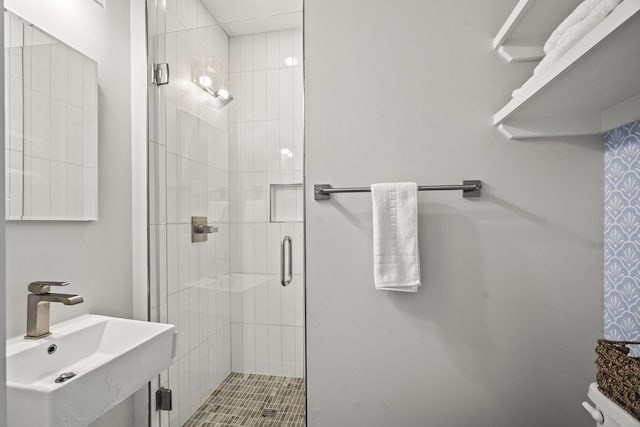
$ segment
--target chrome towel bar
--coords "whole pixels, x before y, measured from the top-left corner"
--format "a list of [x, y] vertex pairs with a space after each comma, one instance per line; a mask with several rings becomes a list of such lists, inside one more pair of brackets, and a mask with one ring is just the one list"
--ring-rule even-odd
[[[465, 180], [462, 185], [440, 185], [418, 186], [418, 191], [446, 191], [457, 190], [463, 192], [463, 197], [481, 197], [482, 181], [480, 180]], [[335, 188], [333, 188], [328, 184], [316, 184], [314, 187], [314, 200], [327, 200], [331, 198], [331, 194], [340, 193], [360, 193], [371, 192], [370, 187]]]

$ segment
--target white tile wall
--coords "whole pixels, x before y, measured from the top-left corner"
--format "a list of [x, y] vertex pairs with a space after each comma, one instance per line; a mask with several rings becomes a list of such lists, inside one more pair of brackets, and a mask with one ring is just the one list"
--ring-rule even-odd
[[5, 84], [7, 88], [6, 113], [8, 125], [6, 129], [8, 178], [6, 184], [7, 204], [6, 219], [73, 219], [88, 220], [97, 219], [97, 153], [98, 136], [97, 101], [97, 67], [96, 63], [11, 14], [5, 12]]
[[[230, 117], [229, 142], [231, 205], [231, 306], [232, 366], [234, 371], [275, 375], [304, 376], [304, 296], [303, 255], [302, 193], [294, 190], [280, 192], [274, 201], [278, 220], [291, 222], [270, 223], [270, 184], [286, 184], [301, 183], [303, 176], [302, 31], [283, 31], [232, 37], [229, 42], [229, 58], [231, 89], [235, 99], [229, 110]], [[280, 283], [280, 242], [286, 234], [293, 238], [294, 281], [285, 289]], [[284, 60], [296, 56], [299, 61], [295, 66], [288, 66]]]
[[23, 187], [23, 112], [24, 108], [23, 97], [23, 77], [22, 66], [23, 22], [15, 16], [5, 13], [4, 17], [5, 41], [4, 57], [5, 61], [5, 71], [4, 76], [5, 88], [5, 114], [6, 118], [5, 137], [6, 144], [5, 148], [6, 188], [6, 219], [20, 219], [22, 215]]
[[[149, 143], [150, 168], [151, 282], [153, 313], [176, 325], [178, 330], [177, 354], [170, 368], [162, 376], [161, 385], [173, 389], [174, 410], [165, 415], [169, 420], [160, 420], [161, 413], [154, 417], [154, 423], [164, 426], [181, 426], [202, 402], [231, 371], [231, 345], [230, 222], [228, 108], [219, 109], [209, 104], [210, 97], [191, 82], [191, 61], [195, 58], [212, 58], [217, 72], [227, 77], [228, 38], [198, 0], [167, 0], [166, 7], [158, 2], [149, 2], [150, 30], [158, 33], [150, 39], [150, 49], [158, 62], [168, 62], [171, 70], [171, 81], [169, 85], [151, 89]], [[218, 227], [220, 232], [210, 235], [207, 242], [191, 243], [191, 216], [209, 216], [209, 223]]]

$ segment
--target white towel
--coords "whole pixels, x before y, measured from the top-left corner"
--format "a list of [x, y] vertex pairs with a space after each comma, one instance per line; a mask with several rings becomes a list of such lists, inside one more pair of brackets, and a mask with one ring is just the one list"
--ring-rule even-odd
[[523, 92], [529, 89], [529, 87], [533, 85], [537, 80], [537, 76], [533, 75], [521, 86], [521, 87], [512, 91], [512, 97], [515, 97], [522, 92]]
[[520, 87], [512, 92], [513, 97], [526, 90], [537, 81], [537, 78], [542, 75], [576, 44], [605, 19], [617, 6], [622, 0], [584, 0], [560, 25], [552, 34], [545, 44], [544, 48], [546, 55], [534, 70], [533, 76]]
[[[617, 6], [621, 0], [598, 0], [596, 5], [592, 5], [593, 0], [586, 0], [573, 12], [576, 13], [585, 4], [592, 7], [584, 17], [568, 27], [561, 32], [552, 48], [548, 51], [546, 55], [534, 70], [534, 75], [539, 75], [545, 72], [554, 64], [570, 49], [606, 18]], [[568, 21], [573, 14], [567, 18]], [[583, 15], [581, 11], [579, 15]]]
[[374, 284], [376, 289], [407, 292], [417, 292], [420, 282], [420, 264], [418, 248], [417, 205], [417, 185], [413, 183], [383, 183], [371, 185], [373, 213]]
[[543, 47], [544, 52], [547, 54], [554, 50], [558, 42], [567, 30], [587, 17], [602, 0], [585, 0], [577, 6], [560, 24], [551, 34], [545, 43]]

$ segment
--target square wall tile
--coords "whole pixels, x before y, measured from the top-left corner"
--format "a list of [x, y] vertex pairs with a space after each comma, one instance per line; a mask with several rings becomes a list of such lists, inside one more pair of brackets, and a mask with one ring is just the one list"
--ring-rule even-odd
[[187, 355], [179, 360], [179, 371], [178, 375], [180, 394], [178, 395], [179, 399], [179, 421], [180, 425], [185, 423], [191, 414], [190, 401], [190, 371], [189, 362], [190, 360], [188, 355]]
[[98, 106], [98, 92], [97, 69], [97, 64], [90, 59], [84, 57], [83, 62], [83, 103], [82, 101], [83, 110], [91, 112], [97, 112]]
[[67, 185], [69, 164], [55, 161], [51, 161], [50, 166], [51, 182], [50, 180], [51, 203], [51, 209], [50, 213], [52, 216], [65, 217], [69, 216], [67, 203], [68, 197], [68, 187]]
[[252, 73], [253, 82], [252, 80], [253, 96], [251, 102], [253, 109], [253, 120], [258, 121], [266, 120], [267, 116], [266, 112], [267, 104], [267, 71], [263, 69]]
[[199, 352], [197, 348], [189, 353], [189, 381], [190, 385], [189, 392], [189, 410], [190, 414], [194, 413], [201, 402], [200, 397], [200, 385], [201, 381], [199, 365], [200, 361]]
[[281, 68], [279, 72], [279, 119], [293, 119], [293, 70], [290, 68]]
[[60, 43], [51, 45], [51, 96], [54, 98], [66, 103], [68, 94], [67, 93], [68, 82], [67, 78], [68, 70], [68, 57], [69, 51], [66, 46]]
[[282, 337], [282, 328], [279, 326], [268, 325], [269, 341], [269, 374], [278, 376], [283, 375], [283, 363], [282, 354], [283, 350]]
[[44, 45], [32, 46], [30, 50], [31, 52], [31, 71], [32, 79], [31, 88], [36, 91], [44, 95], [50, 96], [51, 86], [51, 44]]
[[282, 321], [282, 325], [291, 326], [295, 326], [295, 314], [296, 310], [295, 287], [293, 281], [290, 285], [285, 287], [282, 287], [281, 292], [281, 305]]
[[280, 118], [280, 72], [278, 68], [274, 69], [270, 69], [266, 71], [265, 80], [266, 92], [265, 90], [266, 105], [265, 120], [276, 120]]
[[280, 46], [279, 57], [279, 67], [285, 67], [286, 65], [285, 60], [293, 56], [293, 31], [289, 30], [279, 31], [279, 42]]
[[229, 37], [229, 72], [231, 73], [240, 72], [240, 37], [236, 36], [231, 36], [233, 37]]
[[193, 352], [200, 345], [200, 329], [202, 326], [199, 322], [200, 319], [199, 314], [199, 286], [193, 286], [188, 289], [189, 297], [189, 351]]
[[243, 364], [243, 333], [242, 324], [238, 323], [231, 323], [231, 346], [232, 370], [235, 372], [246, 372]]
[[282, 308], [281, 295], [283, 287], [280, 282], [280, 275], [270, 274], [267, 280], [267, 301], [268, 319], [267, 324], [277, 326], [282, 326]]
[[240, 49], [240, 71], [253, 71], [253, 35], [244, 35], [239, 37], [240, 41], [239, 45]]
[[242, 274], [242, 324], [251, 324], [255, 323], [255, 293], [254, 282], [255, 276], [252, 274]]
[[67, 163], [68, 118], [67, 103], [63, 101], [53, 98], [51, 102], [52, 109], [51, 110], [50, 158], [55, 161]]
[[179, 358], [185, 357], [189, 350], [190, 319], [189, 312], [189, 290], [184, 290], [177, 293], [178, 302], [178, 323], [175, 325], [178, 333], [178, 337], [177, 344], [178, 342], [177, 354]]
[[304, 327], [296, 327], [295, 330], [295, 377], [304, 377], [305, 373], [304, 371], [305, 359], [305, 355], [304, 348], [305, 350], [304, 333]]
[[25, 88], [24, 95], [24, 146], [25, 154], [43, 159], [50, 159], [50, 139], [51, 101], [48, 96]]
[[242, 342], [243, 346], [243, 372], [252, 373], [256, 373], [256, 328], [254, 324], [243, 324], [242, 328], [243, 332], [243, 338]]
[[296, 375], [296, 344], [295, 327], [282, 327], [282, 375], [293, 377]]
[[264, 70], [266, 67], [266, 33], [258, 33], [252, 35], [252, 70]]
[[270, 374], [269, 369], [269, 330], [267, 325], [255, 325], [255, 373], [266, 375]]
[[256, 274], [254, 277], [254, 295], [255, 323], [264, 325], [268, 324], [269, 317], [268, 312], [269, 305], [268, 304], [268, 276], [264, 274]]
[[6, 184], [7, 186], [7, 213], [11, 219], [18, 219], [22, 216], [23, 210], [23, 156], [21, 152], [10, 150], [5, 150], [5, 162], [7, 167], [8, 175]]
[[70, 163], [81, 165], [83, 160], [83, 131], [82, 110], [78, 107], [71, 105], [69, 105], [67, 112], [67, 160]]
[[240, 94], [238, 101], [239, 118], [238, 121], [243, 122], [254, 121], [253, 111], [254, 87], [253, 72], [249, 71], [244, 71], [239, 74]]
[[262, 222], [253, 224], [254, 236], [253, 246], [254, 252], [253, 254], [254, 258], [254, 265], [253, 269], [255, 273], [264, 275], [268, 273], [267, 262], [267, 238], [268, 240], [267, 231], [267, 223]]
[[178, 224], [169, 224], [167, 227], [166, 259], [167, 281], [168, 295], [175, 294], [178, 290], [178, 236]]
[[280, 36], [279, 32], [270, 32], [266, 34], [265, 39], [266, 61], [266, 69], [275, 69], [280, 68]]
[[48, 217], [50, 214], [50, 161], [36, 157], [24, 156], [24, 163], [25, 172], [24, 177], [24, 215], [34, 217]]
[[82, 55], [72, 50], [69, 49], [67, 69], [68, 74], [67, 101], [72, 105], [78, 108], [81, 108], [83, 103], [83, 90], [84, 70], [83, 72], [84, 60]]

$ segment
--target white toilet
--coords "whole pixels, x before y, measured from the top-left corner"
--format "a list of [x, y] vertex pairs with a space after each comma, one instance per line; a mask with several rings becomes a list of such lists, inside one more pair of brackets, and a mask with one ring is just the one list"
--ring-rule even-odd
[[640, 427], [640, 421], [637, 420], [598, 390], [596, 382], [590, 384], [587, 396], [594, 404], [595, 408], [587, 402], [582, 403], [583, 407], [587, 410], [596, 422], [596, 426], [615, 427]]

